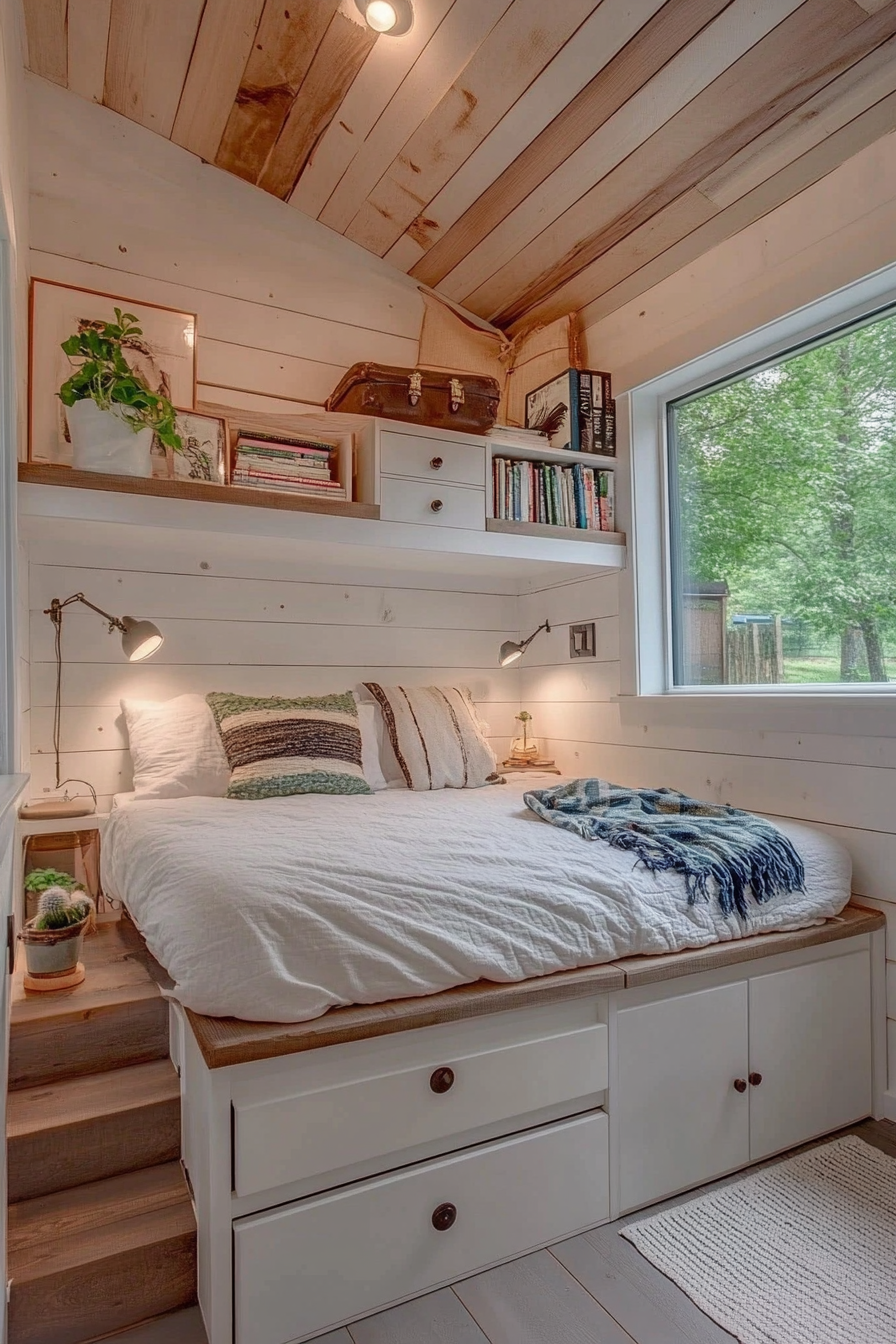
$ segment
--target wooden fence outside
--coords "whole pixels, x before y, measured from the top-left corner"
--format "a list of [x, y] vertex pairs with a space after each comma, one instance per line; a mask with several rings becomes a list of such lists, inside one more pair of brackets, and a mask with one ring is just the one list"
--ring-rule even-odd
[[777, 616], [773, 623], [761, 624], [753, 622], [735, 626], [726, 632], [727, 652], [726, 663], [728, 684], [776, 684], [784, 681], [782, 627], [781, 617]]

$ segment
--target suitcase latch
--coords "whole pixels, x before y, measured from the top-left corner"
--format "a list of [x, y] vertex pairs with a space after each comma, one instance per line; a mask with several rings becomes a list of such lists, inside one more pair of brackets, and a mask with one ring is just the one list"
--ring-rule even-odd
[[409, 376], [409, 381], [408, 399], [411, 406], [416, 406], [421, 398], [422, 392], [422, 374], [418, 371], [413, 371]]
[[462, 384], [458, 378], [451, 378], [449, 383], [450, 395], [450, 409], [452, 413], [456, 412], [464, 403], [464, 389]]

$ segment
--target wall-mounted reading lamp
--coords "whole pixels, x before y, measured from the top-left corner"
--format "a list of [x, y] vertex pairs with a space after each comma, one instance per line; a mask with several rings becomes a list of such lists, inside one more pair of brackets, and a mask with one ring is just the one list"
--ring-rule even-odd
[[507, 641], [502, 644], [499, 653], [499, 663], [500, 667], [506, 667], [517, 661], [540, 632], [544, 629], [548, 634], [552, 631], [549, 622], [545, 621], [526, 639], [520, 642]]
[[57, 790], [71, 783], [83, 783], [89, 789], [92, 800], [92, 807], [68, 798], [34, 803], [21, 810], [21, 815], [33, 817], [58, 817], [68, 815], [85, 815], [96, 808], [96, 791], [87, 781], [78, 779], [61, 780], [60, 753], [62, 658], [61, 641], [64, 609], [75, 602], [81, 603], [102, 617], [108, 624], [109, 632], [120, 631], [123, 653], [132, 662], [141, 661], [153, 655], [162, 645], [164, 637], [152, 622], [127, 616], [119, 618], [106, 612], [85, 598], [79, 591], [63, 600], [54, 598], [44, 613], [49, 616], [54, 626], [56, 675], [53, 730], [53, 744], [55, 756], [55, 786]]

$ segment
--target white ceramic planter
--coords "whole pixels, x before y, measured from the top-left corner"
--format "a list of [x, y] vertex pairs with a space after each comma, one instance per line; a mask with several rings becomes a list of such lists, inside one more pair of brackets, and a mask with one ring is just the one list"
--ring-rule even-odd
[[73, 466], [77, 469], [133, 476], [150, 477], [152, 473], [151, 453], [153, 430], [146, 427], [135, 434], [128, 422], [114, 410], [103, 410], [93, 400], [84, 399], [65, 409], [73, 449]]

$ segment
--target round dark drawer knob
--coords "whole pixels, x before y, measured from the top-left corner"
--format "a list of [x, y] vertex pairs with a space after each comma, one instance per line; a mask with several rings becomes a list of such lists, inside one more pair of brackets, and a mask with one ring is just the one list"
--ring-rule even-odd
[[457, 1216], [457, 1211], [456, 1206], [450, 1203], [442, 1203], [433, 1212], [431, 1221], [434, 1228], [438, 1231], [445, 1231], [451, 1228], [455, 1223]]
[[440, 1067], [433, 1072], [430, 1078], [430, 1087], [433, 1092], [439, 1094], [443, 1094], [449, 1091], [453, 1085], [455, 1080], [455, 1075], [453, 1070], [449, 1067]]
[[438, 456], [434, 456], [430, 461], [431, 470], [437, 471], [441, 469], [443, 465], [443, 459]]
[[751, 1072], [749, 1075], [749, 1083], [753, 1086], [760, 1086], [763, 1080], [761, 1073], [755, 1072]]
[[743, 1094], [747, 1088], [747, 1081], [742, 1078], [736, 1078], [733, 1085], [736, 1091]]
[[431, 510], [435, 513], [439, 513], [443, 508], [443, 502], [437, 499], [432, 501], [430, 506]]

